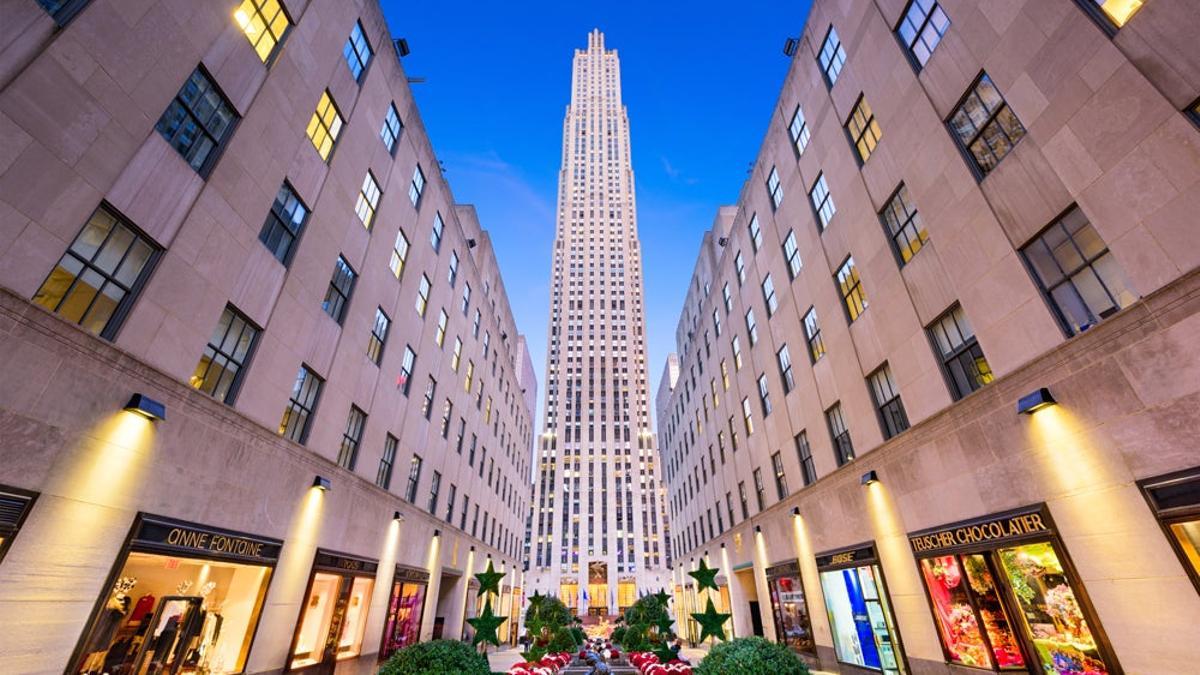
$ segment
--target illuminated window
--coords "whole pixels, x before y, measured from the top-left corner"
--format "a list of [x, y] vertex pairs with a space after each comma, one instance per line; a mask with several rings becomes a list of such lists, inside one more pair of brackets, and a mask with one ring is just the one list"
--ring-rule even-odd
[[846, 129], [857, 151], [860, 162], [866, 162], [877, 146], [881, 137], [881, 131], [872, 111], [864, 96], [861, 94], [846, 124]]
[[448, 315], [443, 308], [439, 313], [438, 324], [435, 333], [435, 341], [438, 346], [443, 347], [444, 343], [448, 321]]
[[415, 308], [419, 316], [424, 317], [428, 305], [428, 301], [431, 289], [431, 285], [427, 276], [422, 274], [415, 303]]
[[227, 305], [189, 381], [190, 385], [228, 404], [232, 404], [240, 386], [245, 366], [251, 355], [260, 329], [248, 321], [245, 316], [232, 307]]
[[372, 50], [366, 38], [360, 21], [356, 21], [351, 33], [343, 49], [343, 55], [352, 75], [356, 82], [361, 82], [363, 74], [372, 57]]
[[390, 258], [389, 267], [398, 280], [401, 276], [402, 272], [407, 259], [409, 248], [409, 242], [403, 231], [399, 230], [396, 236], [392, 253]]
[[987, 74], [983, 73], [955, 110], [948, 123], [960, 144], [969, 154], [980, 176], [987, 176], [1026, 134], [1026, 130], [1006, 102]]
[[341, 442], [337, 459], [338, 465], [349, 470], [354, 471], [357, 458], [357, 452], [361, 441], [366, 415], [362, 410], [351, 404], [346, 427]]
[[830, 88], [835, 84], [846, 60], [846, 55], [835, 29], [831, 25], [824, 40], [818, 58], [821, 69]]
[[774, 287], [771, 275], [767, 274], [762, 284], [762, 291], [766, 305], [769, 319], [778, 309], [778, 299]]
[[305, 365], [301, 365], [288, 403], [282, 417], [278, 432], [283, 437], [301, 444], [307, 440], [311, 420], [324, 381]]
[[888, 366], [886, 363], [868, 377], [871, 391], [881, 422], [884, 438], [889, 439], [910, 427], [898, 390]]
[[415, 167], [409, 190], [410, 200], [414, 207], [418, 207], [425, 185], [425, 176], [419, 164]]
[[810, 192], [810, 199], [813, 207], [818, 219], [819, 231], [823, 231], [829, 224], [836, 212], [835, 206], [828, 189], [824, 174], [820, 173]]
[[735, 335], [731, 341], [731, 345], [734, 361], [735, 371], [740, 370], [742, 363], [742, 359], [740, 347], [740, 337]]
[[1052, 224], [1021, 250], [1044, 293], [1050, 301], [1064, 327], [1072, 335], [1082, 332], [1136, 301], [1138, 296], [1120, 266], [1084, 213], [1074, 205], [1069, 212]]
[[399, 375], [397, 381], [398, 387], [405, 396], [408, 396], [411, 386], [411, 382], [415, 365], [416, 354], [409, 345], [406, 345]]
[[451, 365], [453, 371], [458, 372], [461, 362], [461, 356], [463, 344], [460, 338], [456, 337], [454, 347], [452, 352]]
[[234, 19], [246, 36], [262, 62], [266, 63], [270, 61], [278, 44], [282, 42], [291, 25], [291, 21], [278, 0], [244, 0], [234, 14]]
[[221, 146], [230, 136], [238, 117], [232, 106], [202, 67], [197, 67], [157, 122], [156, 129], [160, 134], [184, 159], [198, 173], [205, 177], [215, 162]]
[[377, 475], [375, 481], [376, 485], [386, 490], [389, 489], [394, 466], [396, 452], [398, 445], [398, 440], [389, 433], [386, 436], [385, 444], [377, 471]]
[[868, 302], [862, 286], [860, 277], [852, 257], [848, 257], [836, 273], [836, 280], [842, 297], [849, 321], [852, 322], [857, 319], [868, 306]]
[[950, 21], [936, 0], [911, 0], [897, 28], [896, 32], [919, 67], [924, 66], [950, 26]]
[[390, 319], [380, 306], [377, 310], [374, 321], [368, 341], [367, 354], [373, 363], [378, 365], [381, 361], [382, 356], [390, 326]]
[[748, 226], [748, 230], [755, 253], [762, 247], [762, 234], [756, 212], [752, 217]]
[[432, 376], [429, 376], [426, 389], [423, 398], [421, 411], [423, 417], [427, 420], [431, 419], [437, 383], [436, 379]]
[[807, 125], [805, 117], [800, 106], [797, 105], [789, 125], [789, 134], [798, 157], [802, 155], [808, 144], [810, 137], [810, 131]]
[[160, 251], [151, 241], [135, 230], [131, 224], [119, 218], [105, 206], [100, 205], [31, 300], [90, 332], [108, 340], [113, 339], [138, 292], [152, 269]]
[[372, 173], [368, 171], [365, 177], [357, 199], [355, 211], [365, 228], [370, 229], [380, 200], [380, 189]]
[[[770, 173], [766, 184], [773, 208], [777, 209], [781, 204], [783, 197], [783, 192], [781, 182], [776, 167], [773, 166]], [[761, 242], [761, 241], [757, 241], [755, 248], [756, 252]]]
[[394, 103], [390, 103], [380, 134], [382, 141], [390, 154], [394, 154], [397, 143], [403, 129], [397, 110]]
[[259, 235], [260, 241], [270, 250], [274, 257], [286, 266], [290, 263], [296, 242], [304, 228], [309, 212], [290, 184], [285, 181], [282, 185], [269, 212]]
[[453, 288], [456, 282], [459, 263], [459, 258], [456, 251], [452, 251], [449, 261], [447, 278], [449, 286]]
[[331, 317], [340, 324], [343, 322], [346, 308], [354, 287], [357, 275], [342, 255], [335, 262], [334, 270], [324, 299], [322, 303], [322, 309]]
[[796, 237], [794, 231], [789, 230], [782, 246], [788, 268], [789, 278], [793, 280], [797, 277], [802, 267], [802, 261], [798, 249]]
[[907, 263], [927, 242], [928, 236], [923, 223], [905, 187], [903, 183], [885, 206], [881, 215], [892, 241], [894, 250], [902, 265]]
[[744, 397], [742, 400], [742, 412], [744, 425], [747, 437], [751, 436], [753, 433], [753, 426], [752, 411], [750, 401], [748, 397]]
[[414, 454], [410, 462], [410, 470], [407, 481], [405, 499], [411, 503], [415, 503], [420, 477], [422, 465], [422, 461], [421, 457]]
[[1122, 27], [1140, 10], [1144, 3], [1142, 0], [1077, 0], [1089, 14], [1100, 21], [1102, 26], [1111, 33]]
[[833, 444], [836, 462], [839, 467], [854, 459], [854, 451], [850, 435], [840, 408], [840, 403], [836, 403], [825, 412]]
[[330, 93], [327, 89], [323, 93], [315, 111], [307, 127], [306, 133], [323, 160], [328, 160], [344, 125], [344, 120], [332, 98]]
[[929, 331], [938, 350], [940, 358], [949, 380], [952, 396], [957, 400], [991, 382], [994, 376], [962, 308], [956, 304], [929, 327]]

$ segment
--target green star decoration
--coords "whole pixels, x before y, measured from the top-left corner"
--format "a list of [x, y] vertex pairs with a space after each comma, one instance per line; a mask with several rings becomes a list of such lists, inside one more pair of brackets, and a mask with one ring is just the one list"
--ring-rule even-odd
[[498, 647], [500, 646], [497, 630], [507, 618], [493, 613], [491, 599], [486, 602], [482, 613], [479, 617], [467, 619], [467, 621], [476, 631], [472, 641], [473, 646], [477, 645], [482, 642], [486, 642]]
[[663, 607], [667, 607], [670, 597], [664, 590], [660, 589], [660, 591], [652, 596], [656, 598], [656, 599]]
[[725, 635], [723, 629], [723, 625], [732, 615], [717, 612], [711, 597], [707, 603], [706, 611], [702, 613], [693, 613], [692, 617], [698, 622], [701, 627], [701, 633], [698, 641], [703, 642], [707, 637], [711, 636], [725, 640]]
[[715, 590], [719, 590], [715, 580], [719, 568], [709, 568], [706, 561], [702, 558], [698, 568], [687, 573], [696, 580], [698, 586], [697, 590], [701, 590], [708, 588]]
[[672, 633], [672, 629], [674, 622], [670, 616], [665, 614], [657, 620], [655, 624], [658, 629], [660, 634], [665, 635]]
[[500, 594], [499, 584], [501, 579], [507, 574], [495, 572], [493, 564], [489, 559], [487, 570], [474, 575], [480, 584], [477, 598], [487, 593]]

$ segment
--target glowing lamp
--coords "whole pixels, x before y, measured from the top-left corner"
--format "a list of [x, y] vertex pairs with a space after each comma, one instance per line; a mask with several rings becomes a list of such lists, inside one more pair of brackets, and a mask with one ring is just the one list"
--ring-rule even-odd
[[1019, 414], [1032, 414], [1037, 411], [1050, 406], [1058, 404], [1048, 389], [1043, 387], [1019, 399], [1017, 409]]
[[132, 412], [152, 421], [160, 421], [165, 420], [166, 412], [165, 404], [150, 398], [140, 393], [135, 393], [124, 407], [125, 411]]
[[439, 538], [441, 533], [439, 529], [435, 529], [433, 535], [434, 538]]
[[861, 478], [861, 485], [866, 486], [878, 482], [879, 480], [876, 470], [870, 470], [863, 474]]
[[755, 533], [760, 534], [762, 533], [762, 530], [761, 525], [756, 525], [754, 529]]
[[399, 511], [395, 511], [393, 514], [393, 520], [401, 522], [405, 521], [404, 515]]
[[798, 506], [794, 507], [792, 511], [792, 515], [796, 517], [800, 517], [801, 513], [800, 509]]
[[313, 479], [312, 487], [322, 491], [327, 491], [331, 489], [331, 482], [328, 478], [318, 475]]

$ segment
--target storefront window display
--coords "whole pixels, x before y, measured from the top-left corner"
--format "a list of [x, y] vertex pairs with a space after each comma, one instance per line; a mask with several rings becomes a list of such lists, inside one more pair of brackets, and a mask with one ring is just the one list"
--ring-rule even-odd
[[32, 506], [36, 494], [29, 492], [0, 485], [0, 561], [2, 561], [7, 550]]
[[135, 524], [131, 542], [119, 561], [116, 574], [101, 598], [74, 658], [71, 673], [107, 673], [113, 675], [241, 673], [255, 632], [269, 580], [282, 542], [141, 514]]
[[393, 579], [383, 637], [379, 654], [381, 660], [385, 659], [398, 650], [416, 643], [419, 639], [429, 577], [427, 571], [397, 565]]
[[948, 662], [994, 670], [1027, 670], [1064, 675], [1105, 675], [1116, 671], [1112, 661], [1101, 648], [1096, 626], [1079, 593], [1080, 585], [1068, 571], [1046, 510], [1041, 505], [962, 523], [953, 524], [910, 535]]
[[1158, 517], [1172, 545], [1196, 587], [1200, 592], [1200, 467], [1142, 482], [1143, 490], [1152, 508]]
[[310, 669], [332, 672], [335, 661], [356, 657], [360, 654], [377, 566], [375, 562], [335, 553], [318, 550], [308, 591], [293, 640], [289, 670]]
[[776, 627], [776, 631], [779, 641], [798, 651], [815, 654], [815, 645], [798, 561], [793, 560], [766, 568], [766, 575]]
[[887, 675], [901, 675], [907, 672], [901, 641], [873, 544], [816, 556], [817, 563], [838, 661], [880, 671]]

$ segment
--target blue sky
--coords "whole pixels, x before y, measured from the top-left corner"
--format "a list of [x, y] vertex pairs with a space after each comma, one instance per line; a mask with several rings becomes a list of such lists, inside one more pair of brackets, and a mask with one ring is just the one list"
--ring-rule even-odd
[[527, 335], [543, 394], [550, 269], [563, 117], [570, 93], [570, 66], [574, 48], [586, 48], [587, 33], [594, 27], [605, 32], [607, 46], [620, 53], [624, 102], [629, 114], [645, 280], [651, 405], [666, 356], [674, 347], [674, 331], [702, 233], [710, 226], [718, 206], [734, 202], [757, 152], [789, 62], [781, 51], [786, 36], [800, 34], [811, 2], [624, 1], [594, 2], [406, 2], [382, 0], [393, 36], [406, 37], [413, 52], [403, 60], [408, 77], [427, 78], [413, 87], [422, 117], [457, 201], [476, 205], [482, 225], [492, 236], [519, 329]]

